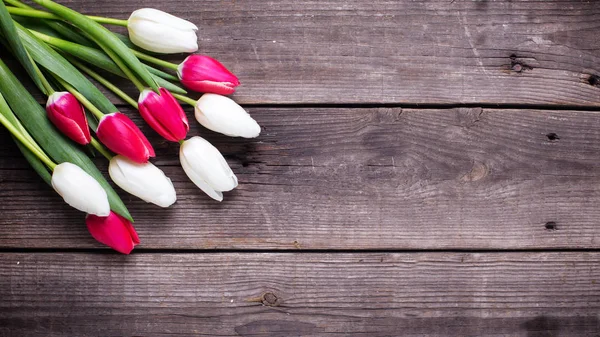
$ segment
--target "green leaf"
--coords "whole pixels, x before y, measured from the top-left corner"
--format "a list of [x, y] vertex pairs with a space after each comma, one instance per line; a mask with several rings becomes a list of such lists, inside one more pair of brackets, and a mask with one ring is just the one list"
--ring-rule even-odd
[[78, 33], [77, 33], [75, 29], [67, 24], [62, 22], [49, 20], [42, 20], [46, 25], [54, 30], [62, 36], [69, 40], [82, 45], [88, 46], [92, 46], [93, 43]]
[[[62, 36], [74, 42], [84, 45], [88, 46], [92, 46], [93, 44], [79, 33], [75, 31], [75, 29], [67, 24], [66, 23], [52, 20], [33, 20], [31, 21], [41, 22], [36, 26], [41, 26], [43, 25], [50, 28], [54, 31], [58, 33]], [[35, 10], [35, 8], [21, 2], [15, 1], [9, 1], [14, 6], [20, 8]], [[31, 28], [31, 26], [27, 24], [23, 24], [29, 28]], [[47, 34], [53, 36], [55, 34]], [[36, 28], [34, 29], [40, 31], [40, 30]], [[16, 20], [20, 22], [20, 20]]]
[[179, 78], [171, 74], [167, 73], [163, 71], [148, 65], [146, 65], [147, 69], [149, 70], [151, 74], [155, 75], [163, 79], [170, 81], [179, 81]]
[[32, 29], [44, 34], [51, 36], [59, 36], [59, 34], [46, 25], [42, 20], [37, 19], [28, 17], [20, 16], [14, 16], [13, 19], [15, 22], [30, 29]]
[[29, 143], [38, 151], [42, 153], [44, 152], [31, 136], [18, 119], [14, 113], [10, 108], [3, 95], [0, 92], [0, 112], [10, 123], [22, 136], [25, 140]]
[[16, 143], [19, 149], [22, 153], [31, 166], [45, 182], [49, 185], [51, 185], [51, 175], [48, 170], [45, 164], [41, 162], [41, 160], [22, 144], [17, 140], [13, 136], [13, 139]]
[[98, 43], [114, 51], [123, 62], [144, 82], [154, 90], [158, 92], [158, 86], [156, 82], [148, 71], [139, 60], [120, 39], [107, 29], [101, 25], [85, 16], [67, 7], [61, 5], [49, 0], [32, 0], [35, 2], [68, 21], [90, 35]]
[[134, 49], [139, 48], [134, 44], [133, 44], [129, 38], [125, 35], [115, 32], [111, 32], [128, 47]]
[[34, 64], [22, 43], [13, 20], [6, 7], [3, 1], [0, 1], [0, 30], [8, 43], [13, 54], [25, 69], [36, 85], [42, 92], [47, 94], [47, 91], [38, 75]]
[[99, 109], [106, 114], [119, 111], [102, 93], [99, 89], [95, 86], [69, 62], [57, 52], [34, 36], [25, 28], [17, 24], [19, 35], [32, 58], [44, 68], [58, 76], [71, 85], [91, 102]]
[[[38, 33], [40, 32], [29, 32], [37, 38], [47, 43], [92, 65], [122, 77], [127, 78], [118, 66], [114, 63], [112, 59], [101, 50], [85, 46], [58, 38]], [[183, 94], [187, 94], [186, 90], [160, 77], [165, 77], [168, 79], [178, 80], [177, 78], [167, 73], [144, 64], [144, 65], [152, 74], [151, 76], [155, 79], [159, 86], [163, 87], [173, 92]]]
[[20, 82], [8, 68], [5, 63], [0, 60], [0, 92], [6, 100], [23, 125], [45, 152], [57, 163], [70, 162], [79, 166], [97, 180], [106, 191], [112, 210], [128, 219], [128, 220], [133, 221], [125, 205], [91, 160], [87, 157], [83, 151], [59, 132], [55, 128], [47, 118], [45, 111], [23, 86]]

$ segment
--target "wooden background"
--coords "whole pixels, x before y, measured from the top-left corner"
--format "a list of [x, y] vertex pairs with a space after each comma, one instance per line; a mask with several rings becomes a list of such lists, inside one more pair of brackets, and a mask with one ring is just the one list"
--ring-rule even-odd
[[260, 137], [252, 140], [225, 138], [194, 123], [189, 135], [201, 135], [221, 149], [241, 183], [221, 204], [210, 200], [187, 179], [179, 165], [177, 144], [161, 141], [131, 109], [123, 108], [149, 136], [159, 155], [154, 162], [174, 181], [179, 201], [166, 211], [121, 193], [133, 214], [142, 242], [131, 256], [118, 255], [96, 243], [87, 232], [82, 214], [67, 207], [28, 167], [5, 130], [0, 131], [0, 336], [481, 336], [600, 336], [600, 327], [600, 155], [600, 1], [289, 1], [115, 1], [74, 0], [60, 2], [89, 14], [124, 18], [139, 7], [155, 7], [198, 23], [200, 52], [216, 57], [237, 74], [243, 84], [234, 96], [264, 128]]

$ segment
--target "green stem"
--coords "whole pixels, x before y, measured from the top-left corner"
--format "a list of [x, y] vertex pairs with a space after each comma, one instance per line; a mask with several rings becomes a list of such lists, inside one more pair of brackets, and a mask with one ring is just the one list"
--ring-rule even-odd
[[80, 103], [81, 103], [96, 117], [100, 120], [104, 117], [104, 113], [103, 113], [91, 103], [88, 99], [69, 84], [58, 76], [54, 76], [57, 81], [68, 91], [76, 97]]
[[[9, 13], [14, 15], [21, 16], [43, 19], [58, 20], [63, 20], [58, 16], [48, 12], [32, 9], [30, 9], [23, 7], [23, 4], [17, 4], [10, 0], [4, 0], [8, 3], [18, 7], [7, 7]], [[90, 19], [103, 24], [108, 24], [122, 26], [127, 27], [128, 23], [128, 20], [117, 19], [97, 16], [86, 16]]]
[[32, 65], [40, 80], [46, 92], [44, 93], [48, 96], [52, 95], [55, 91], [35, 62], [34, 62], [32, 58], [31, 57]]
[[43, 152], [42, 148], [39, 146], [22, 124], [11, 109], [6, 101], [0, 93], [0, 113], [4, 115], [9, 121], [24, 137], [29, 143], [35, 147], [38, 151]]
[[140, 59], [163, 67], [177, 71], [178, 69], [178, 64], [177, 64], [162, 60], [133, 49], [130, 50], [134, 53], [135, 57], [136, 56]]
[[90, 36], [88, 37], [93, 39], [102, 49], [115, 63], [127, 77], [135, 86], [141, 93], [144, 89], [144, 85], [127, 66], [119, 56], [111, 49], [104, 46], [104, 44]]
[[21, 8], [15, 7], [7, 7], [9, 13], [14, 15], [34, 18], [47, 19], [56, 20], [60, 20], [60, 17], [57, 16], [51, 13], [32, 9]]
[[92, 37], [95, 42], [111, 57], [118, 56], [113, 60], [117, 63], [126, 64], [128, 69], [136, 75], [138, 80], [146, 84], [158, 93], [159, 87], [155, 80], [147, 69], [143, 65], [139, 59], [130, 51], [129, 47], [112, 32], [108, 29], [78, 12], [50, 0], [31, 0], [44, 7], [55, 14], [59, 15], [65, 20], [77, 27], [88, 36]]
[[197, 101], [194, 100], [186, 96], [175, 93], [172, 93], [173, 96], [179, 100], [188, 104], [194, 107], [196, 106]]
[[144, 88], [145, 88], [143, 84], [135, 75], [124, 63], [115, 52], [114, 53], [111, 49], [102, 47], [102, 48], [107, 55], [112, 59], [123, 72], [127, 78], [131, 80], [132, 82], [140, 92], [144, 90]]
[[0, 114], [0, 123], [4, 125], [14, 137], [20, 141], [24, 146], [34, 154], [52, 170], [57, 166], [47, 155], [40, 151], [28, 141], [24, 135], [20, 133], [14, 125], [10, 123], [10, 122], [4, 115]]
[[66, 41], [56, 37], [47, 35], [35, 30], [31, 29], [32, 28], [27, 28], [30, 33], [31, 33], [39, 39], [49, 44], [54, 45], [55, 45], [59, 47], [65, 46], [64, 45]]
[[66, 57], [71, 63], [94, 79], [103, 85], [114, 93], [122, 99], [131, 105], [138, 110], [138, 104], [135, 100], [102, 76], [86, 66], [70, 57]]
[[111, 18], [96, 16], [87, 16], [88, 18], [93, 20], [99, 23], [106, 24], [121, 26], [126, 27], [128, 26], [128, 20], [126, 20]]
[[[72, 55], [113, 73], [117, 74], [118, 76], [125, 77], [125, 76], [120, 70], [116, 72], [110, 69], [106, 69], [106, 65], [94, 63], [93, 57], [98, 57], [97, 54], [89, 54], [96, 52], [100, 52], [99, 50], [55, 37], [47, 35], [41, 32], [32, 29], [28, 29], [30, 33], [31, 33], [54, 48], [64, 51]], [[145, 64], [144, 66], [152, 73], [153, 77], [160, 77], [168, 81], [178, 81], [178, 77], [177, 77]], [[110, 62], [114, 63], [111, 58]], [[110, 59], [107, 55], [106, 59]], [[114, 68], [118, 68], [116, 64]]]
[[[124, 63], [115, 52], [99, 43], [90, 36], [88, 35], [87, 37], [97, 42], [97, 43], [108, 56], [118, 67], [125, 75], [129, 79], [133, 82], [140, 92], [144, 90], [144, 86]], [[45, 42], [59, 48], [64, 49], [66, 44], [73, 44], [73, 43], [57, 38], [32, 30], [29, 31], [36, 36], [41, 39]]]
[[107, 149], [99, 142], [93, 137], [92, 136], [90, 144], [100, 153], [107, 159], [110, 161], [113, 157]]
[[31, 7], [17, 0], [4, 0], [4, 2], [16, 7], [22, 8], [26, 8], [31, 9], [34, 7]]

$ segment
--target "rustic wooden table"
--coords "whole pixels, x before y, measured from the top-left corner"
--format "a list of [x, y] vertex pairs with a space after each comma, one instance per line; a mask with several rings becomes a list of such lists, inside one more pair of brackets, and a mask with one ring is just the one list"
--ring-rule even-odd
[[0, 336], [351, 336], [598, 336], [600, 326], [600, 156], [600, 1], [379, 1], [124, 1], [64, 0], [66, 4], [87, 13], [125, 18], [137, 7], [157, 7], [199, 24], [200, 52], [215, 56], [236, 73], [243, 84], [233, 98], [244, 105], [264, 128], [259, 139], [245, 140], [222, 137], [193, 123], [190, 135], [201, 134], [220, 148], [242, 184], [220, 204], [210, 200], [186, 178], [177, 160], [178, 145], [162, 141], [145, 125], [158, 154], [156, 163], [172, 178], [179, 194], [177, 204], [165, 211], [124, 194], [143, 242], [130, 256], [121, 256], [97, 244], [88, 234], [81, 213], [68, 208], [26, 165], [5, 131], [0, 132]]

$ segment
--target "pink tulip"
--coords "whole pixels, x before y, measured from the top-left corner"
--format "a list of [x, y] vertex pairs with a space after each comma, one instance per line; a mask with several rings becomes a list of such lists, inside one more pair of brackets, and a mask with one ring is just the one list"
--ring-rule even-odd
[[86, 218], [86, 223], [88, 230], [94, 239], [106, 245], [123, 254], [129, 254], [140, 241], [138, 235], [130, 221], [111, 211], [107, 217], [99, 217], [95, 215], [88, 214]]
[[46, 108], [48, 118], [61, 132], [74, 141], [82, 145], [88, 144], [91, 140], [91, 136], [83, 107], [75, 97], [75, 96], [68, 92], [55, 92], [48, 97]]
[[148, 161], [150, 157], [155, 157], [154, 149], [147, 139], [139, 129], [128, 117], [121, 113], [118, 112], [106, 115], [100, 120], [96, 133], [101, 142], [112, 151], [128, 158], [135, 162], [144, 163]]
[[181, 106], [172, 95], [169, 91], [163, 88], [159, 88], [159, 94], [149, 89], [142, 91], [138, 100], [140, 113], [146, 122], [158, 133], [167, 140], [175, 142], [185, 139], [189, 128], [188, 120]]
[[236, 86], [240, 85], [238, 78], [233, 74], [218, 61], [210, 57], [203, 55], [192, 54], [185, 59], [178, 67], [178, 75], [183, 85], [192, 90], [205, 93], [214, 93], [222, 95], [228, 95], [234, 92]]

